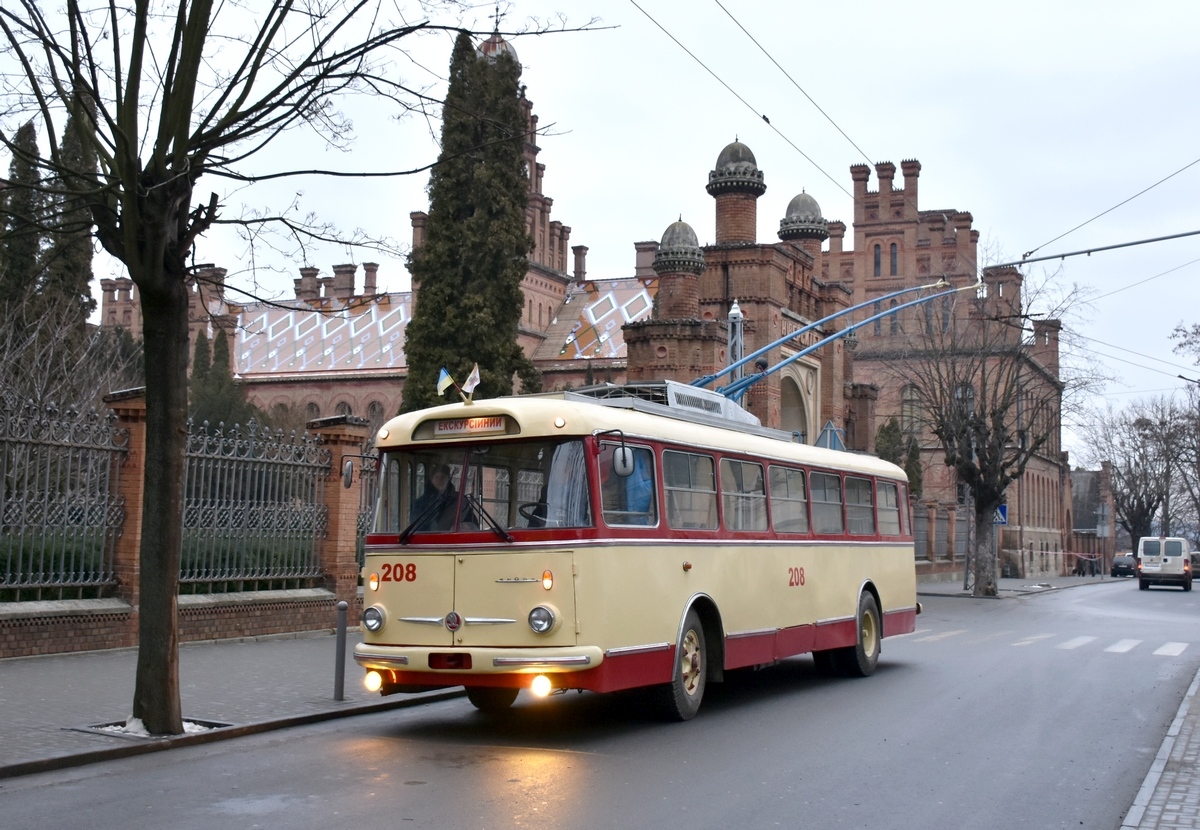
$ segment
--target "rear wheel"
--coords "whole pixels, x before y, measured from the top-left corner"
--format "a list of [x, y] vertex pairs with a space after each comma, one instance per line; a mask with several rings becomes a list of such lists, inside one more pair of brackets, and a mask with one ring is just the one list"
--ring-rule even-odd
[[1139, 578], [1139, 590], [1148, 590], [1148, 584], [1144, 579]]
[[665, 715], [672, 720], [685, 721], [694, 717], [700, 706], [706, 686], [707, 656], [704, 630], [694, 609], [687, 614], [677, 647], [675, 665], [672, 680], [669, 684], [660, 688], [660, 702]]
[[1192, 589], [1192, 579], [1189, 577], [1183, 584], [1183, 590], [1186, 592], [1190, 592]]
[[841, 673], [853, 677], [866, 677], [873, 673], [877, 664], [881, 648], [882, 627], [877, 603], [870, 593], [864, 592], [860, 597], [857, 615], [857, 641], [855, 646], [837, 650], [836, 657], [840, 665]]
[[466, 691], [468, 699], [473, 706], [486, 713], [495, 714], [507, 711], [511, 706], [518, 695], [519, 690], [515, 688], [497, 687], [468, 687]]

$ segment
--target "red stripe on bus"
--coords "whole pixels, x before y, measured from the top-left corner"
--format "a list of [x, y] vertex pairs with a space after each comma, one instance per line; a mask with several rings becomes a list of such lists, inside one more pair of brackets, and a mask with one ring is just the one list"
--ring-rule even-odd
[[914, 632], [916, 627], [916, 608], [910, 608], [884, 614], [883, 625], [883, 636], [887, 637]]

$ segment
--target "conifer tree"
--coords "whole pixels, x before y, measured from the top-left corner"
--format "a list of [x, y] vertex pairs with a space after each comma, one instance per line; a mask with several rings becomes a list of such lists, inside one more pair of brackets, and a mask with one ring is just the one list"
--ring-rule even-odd
[[532, 245], [526, 225], [528, 182], [523, 153], [528, 126], [520, 104], [520, 66], [507, 51], [484, 59], [477, 52], [468, 33], [457, 37], [450, 65], [450, 81], [444, 107], [441, 155], [429, 179], [430, 207], [424, 245], [409, 258], [416, 297], [414, 316], [406, 331], [407, 376], [402, 409], [409, 411], [444, 402], [435, 390], [439, 369], [445, 366], [461, 384], [475, 362], [479, 365], [481, 381], [478, 394], [489, 396], [511, 394], [516, 373], [526, 391], [540, 390], [540, 377], [517, 343], [517, 330], [523, 305], [521, 282], [528, 268], [527, 255]]
[[0, 275], [0, 310], [25, 300], [32, 293], [38, 277], [38, 266], [43, 237], [42, 229], [43, 211], [42, 183], [37, 164], [38, 157], [37, 132], [32, 120], [19, 127], [14, 137], [3, 223], [4, 233], [3, 242], [5, 267]]
[[211, 342], [211, 359], [209, 355], [209, 341], [202, 332], [198, 339], [193, 362], [193, 371], [190, 388], [190, 415], [195, 425], [200, 426], [207, 422], [209, 429], [214, 429], [223, 423], [227, 428], [237, 424], [244, 427], [253, 419], [261, 422], [263, 418], [256, 408], [247, 401], [243, 388], [234, 381], [230, 367], [230, 354], [227, 334], [219, 329]]
[[93, 141], [85, 133], [95, 121], [95, 105], [90, 98], [85, 98], [79, 110], [87, 114], [84, 118], [68, 117], [59, 152], [63, 172], [49, 185], [52, 202], [50, 248], [46, 253], [45, 278], [40, 292], [53, 302], [60, 302], [75, 310], [82, 326], [97, 306], [91, 294], [93, 250], [91, 235], [92, 219], [84, 198], [78, 193], [97, 173], [97, 160]]

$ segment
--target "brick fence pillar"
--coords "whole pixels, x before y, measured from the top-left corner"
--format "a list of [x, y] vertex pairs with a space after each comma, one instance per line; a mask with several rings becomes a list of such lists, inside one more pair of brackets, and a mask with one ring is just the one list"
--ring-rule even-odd
[[953, 563], [955, 561], [957, 550], [957, 504], [949, 504], [946, 508], [947, 521], [946, 540], [946, 550], [948, 560]]
[[328, 586], [335, 594], [338, 601], [346, 600], [350, 607], [348, 620], [351, 625], [357, 624], [359, 612], [357, 598], [359, 567], [357, 561], [356, 549], [361, 480], [356, 476], [349, 489], [343, 486], [342, 470], [348, 460], [358, 469], [363, 445], [369, 433], [369, 423], [365, 418], [344, 415], [312, 420], [305, 425], [309, 432], [319, 436], [323, 445], [331, 451], [331, 477], [325, 488], [324, 497], [328, 519], [327, 534], [320, 546], [320, 564]]
[[140, 547], [144, 484], [144, 462], [146, 431], [146, 405], [143, 387], [111, 393], [103, 398], [118, 418], [114, 426], [129, 430], [128, 451], [119, 462], [118, 493], [123, 499], [124, 515], [122, 527], [115, 544], [114, 570], [118, 583], [118, 596], [134, 608], [133, 632], [137, 631], [136, 617], [140, 592]]
[[925, 552], [926, 559], [930, 562], [936, 562], [937, 516], [937, 502], [926, 502], [927, 518], [926, 551]]

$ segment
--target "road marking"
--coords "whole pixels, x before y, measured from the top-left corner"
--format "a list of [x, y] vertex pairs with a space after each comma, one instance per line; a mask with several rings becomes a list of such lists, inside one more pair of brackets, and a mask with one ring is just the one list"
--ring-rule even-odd
[[1015, 646], [1025, 646], [1034, 644], [1046, 640], [1056, 635], [1051, 634], [1043, 634], [1039, 635], [1035, 635], [1016, 642], [1011, 645]]
[[943, 632], [919, 638], [915, 642], [929, 642], [936, 641], [968, 632], [964, 629]]
[[1069, 650], [1078, 648], [1092, 642], [1098, 638], [1091, 636], [1080, 636], [1067, 641], [1063, 643], [1058, 644], [1056, 648]]
[[1131, 650], [1141, 644], [1142, 640], [1123, 639], [1105, 649], [1105, 652], [1116, 653], [1125, 653]]
[[1189, 643], [1173, 642], [1168, 642], [1155, 651], [1153, 655], [1160, 656], [1179, 656], [1188, 647]]

